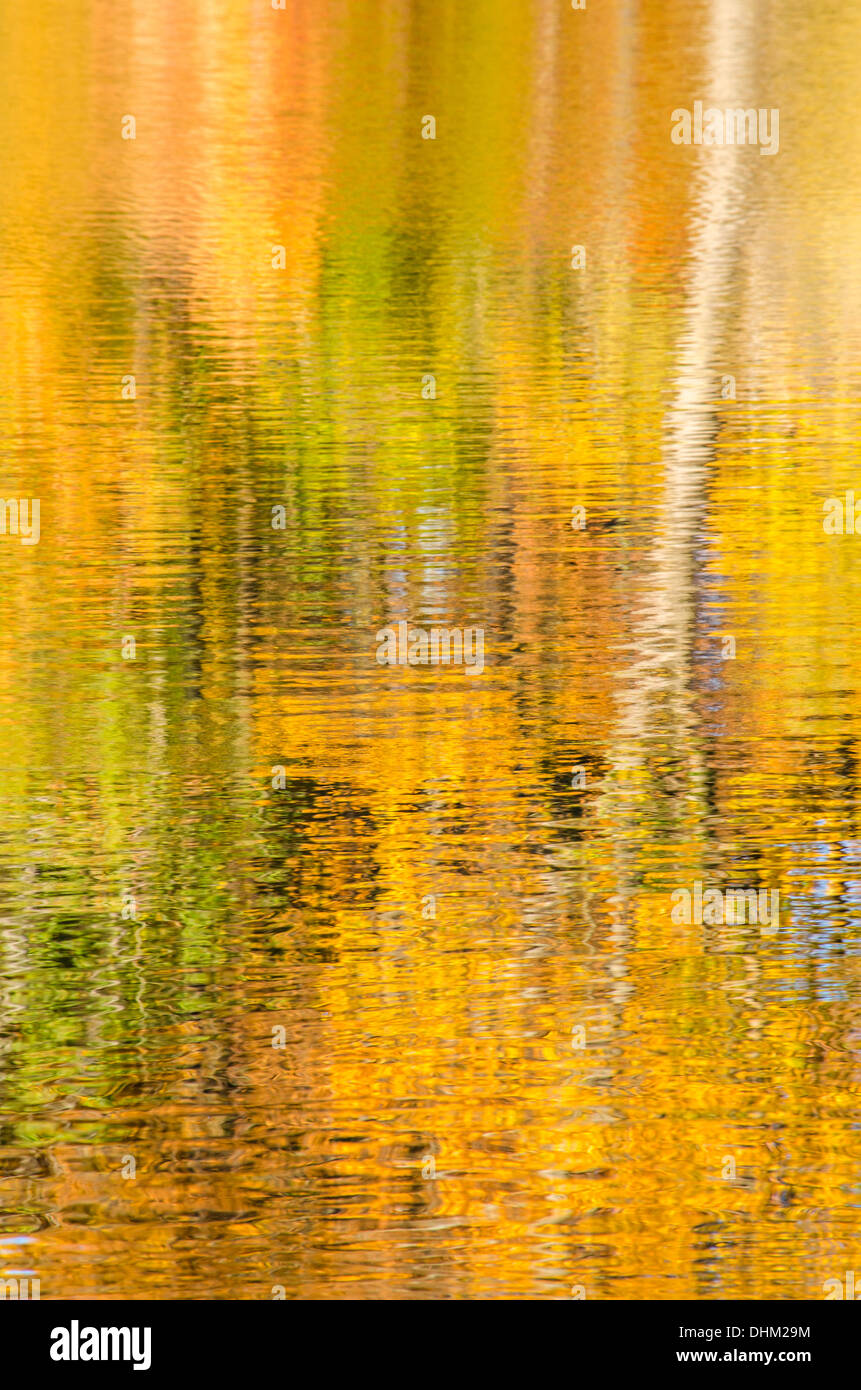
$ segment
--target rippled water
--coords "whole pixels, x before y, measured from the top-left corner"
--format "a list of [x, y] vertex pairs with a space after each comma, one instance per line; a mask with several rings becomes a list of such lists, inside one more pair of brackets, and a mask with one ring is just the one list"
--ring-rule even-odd
[[[0, 1275], [35, 1274], [43, 1297], [361, 1297], [814, 1298], [858, 1261], [861, 910], [859, 536], [824, 532], [823, 503], [860, 487], [861, 141], [856, 114], [861, 25], [858, 8], [742, 0], [567, 5], [561, 0], [287, 0], [287, 9], [222, 3], [26, 6], [0, 0], [2, 203], [0, 210], [0, 494], [41, 500], [39, 544], [0, 535]], [[673, 145], [670, 112], [698, 101], [780, 109], [780, 153]], [[485, 667], [379, 664], [377, 632], [399, 623], [482, 629]], [[678, 891], [780, 890], [778, 926], [679, 920]]]

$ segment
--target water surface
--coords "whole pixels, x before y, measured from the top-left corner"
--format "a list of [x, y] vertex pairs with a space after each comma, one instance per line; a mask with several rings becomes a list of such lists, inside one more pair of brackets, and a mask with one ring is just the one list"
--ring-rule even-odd
[[[577, 13], [560, 0], [288, 0], [287, 9], [220, 3], [24, 6], [1, 0], [0, 495], [41, 499], [39, 545], [0, 536], [0, 1275], [34, 1274], [45, 1298], [571, 1298], [816, 1298], [859, 1259], [860, 536], [824, 533], [823, 502], [860, 486], [861, 140], [856, 116], [861, 16], [852, 4], [612, 0]], [[670, 112], [697, 101], [780, 109], [779, 154], [672, 145]], [[395, 622], [483, 628], [486, 668], [379, 666], [376, 633]], [[695, 885], [780, 890], [780, 926], [673, 922], [673, 892]]]

